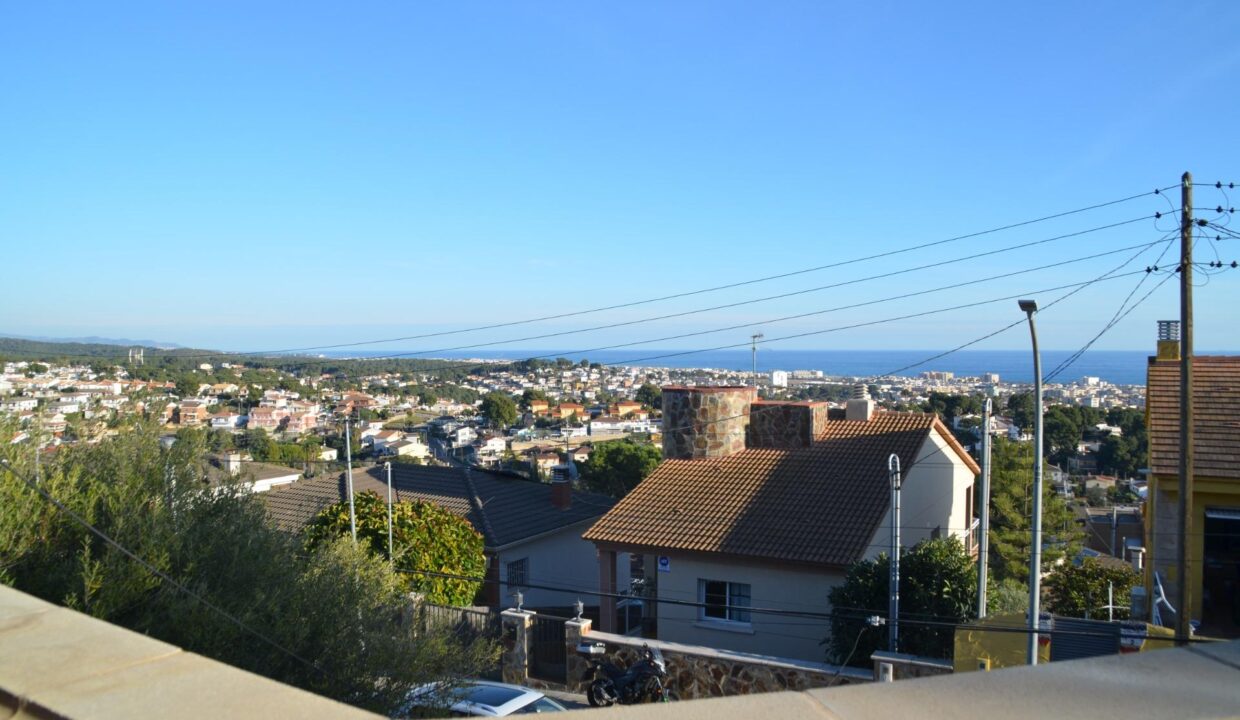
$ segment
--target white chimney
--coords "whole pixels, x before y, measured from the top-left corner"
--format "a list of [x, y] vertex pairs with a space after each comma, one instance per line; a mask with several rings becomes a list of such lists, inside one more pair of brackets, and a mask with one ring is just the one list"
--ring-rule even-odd
[[846, 407], [846, 420], [867, 421], [871, 419], [875, 409], [875, 402], [869, 397], [867, 385], [858, 382], [853, 388], [852, 396], [848, 401]]
[[241, 470], [241, 455], [238, 453], [230, 453], [226, 455], [225, 464], [225, 468], [229, 475], [238, 475]]

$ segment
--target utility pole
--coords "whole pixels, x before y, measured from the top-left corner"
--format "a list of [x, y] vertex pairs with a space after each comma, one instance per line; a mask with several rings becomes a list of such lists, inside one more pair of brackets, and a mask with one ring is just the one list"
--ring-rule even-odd
[[752, 373], [755, 390], [757, 389], [758, 383], [758, 378], [756, 368], [756, 357], [757, 349], [756, 347], [757, 341], [763, 339], [764, 335], [761, 333], [757, 333], [751, 336], [752, 369]]
[[1180, 288], [1181, 317], [1180, 447], [1178, 502], [1179, 525], [1177, 541], [1177, 573], [1178, 607], [1176, 630], [1177, 644], [1186, 644], [1191, 634], [1192, 593], [1190, 580], [1191, 556], [1188, 549], [1188, 541], [1192, 536], [1192, 511], [1194, 440], [1193, 426], [1192, 369], [1193, 346], [1192, 263], [1193, 224], [1192, 215], [1192, 174], [1186, 171], [1182, 177]]
[[347, 485], [350, 519], [350, 526], [352, 539], [356, 544], [357, 536], [356, 521], [354, 501], [354, 490], [351, 459], [351, 436], [350, 419], [346, 415], [345, 424], [345, 436], [344, 440], [346, 449]]
[[977, 615], [978, 619], [985, 618], [987, 613], [988, 551], [989, 512], [990, 492], [990, 420], [992, 408], [992, 399], [986, 398], [984, 405], [982, 427], [981, 472], [979, 489], [981, 508], [979, 530], [978, 584], [978, 600]]
[[888, 617], [889, 637], [889, 650], [894, 653], [898, 651], [898, 632], [900, 560], [900, 506], [902, 481], [899, 457], [894, 453], [889, 456], [889, 474], [891, 490], [891, 547], [889, 589], [889, 613]]

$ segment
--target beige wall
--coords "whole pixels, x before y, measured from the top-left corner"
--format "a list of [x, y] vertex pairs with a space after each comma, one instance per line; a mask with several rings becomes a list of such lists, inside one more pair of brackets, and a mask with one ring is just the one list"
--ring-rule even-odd
[[[720, 559], [714, 560], [698, 556], [670, 555], [670, 572], [657, 573], [658, 595], [661, 599], [700, 601], [698, 581], [704, 579], [750, 584], [751, 606], [823, 613], [830, 611], [826, 596], [831, 588], [843, 582], [843, 574], [824, 570], [782, 568], [765, 564]], [[736, 651], [822, 662], [825, 657], [825, 647], [818, 643], [830, 634], [829, 620], [752, 613], [749, 627], [738, 624], [701, 620], [701, 608], [660, 603], [658, 607], [658, 634], [660, 640], [713, 647]]]
[[579, 597], [586, 605], [598, 605], [598, 597], [586, 593], [597, 592], [599, 580], [597, 552], [595, 546], [579, 537], [590, 524], [584, 523], [498, 552], [500, 578], [504, 582], [500, 587], [500, 605], [512, 608], [514, 588], [507, 584], [507, 563], [528, 557], [528, 580], [530, 584], [579, 589], [587, 592], [580, 593], [530, 589], [523, 589], [524, 605], [528, 607], [572, 606]]
[[[966, 516], [966, 489], [972, 486], [975, 476], [937, 432], [931, 432], [919, 452], [915, 463], [908, 458], [900, 458], [904, 471], [901, 498], [901, 545], [908, 548], [931, 536], [935, 527], [942, 527], [944, 537], [949, 532], [964, 540], [973, 518]], [[875, 533], [865, 556], [871, 559], [890, 549], [891, 517], [889, 510]]]

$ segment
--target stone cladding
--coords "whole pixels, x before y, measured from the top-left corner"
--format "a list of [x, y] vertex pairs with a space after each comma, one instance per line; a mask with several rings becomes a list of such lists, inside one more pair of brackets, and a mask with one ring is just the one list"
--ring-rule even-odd
[[746, 432], [750, 418], [750, 406], [756, 398], [756, 387], [684, 387], [672, 386], [663, 388], [663, 455], [665, 459], [695, 459], [727, 457], [746, 448]]
[[748, 445], [751, 448], [788, 449], [809, 447], [817, 436], [825, 429], [829, 408], [826, 402], [785, 402], [759, 401], [751, 404]]

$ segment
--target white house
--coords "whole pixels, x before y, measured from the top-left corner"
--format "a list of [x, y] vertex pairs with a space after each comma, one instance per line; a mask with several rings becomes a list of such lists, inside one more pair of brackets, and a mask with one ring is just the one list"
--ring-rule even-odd
[[[622, 590], [623, 554], [645, 555], [647, 568], [657, 568], [657, 594], [662, 597], [697, 600], [703, 607], [657, 603], [659, 639], [804, 660], [822, 660], [821, 640], [831, 633], [828, 620], [801, 619], [795, 632], [788, 632], [788, 618], [747, 611], [752, 607], [829, 612], [828, 592], [841, 583], [850, 564], [890, 550], [890, 456], [895, 453], [903, 466], [901, 542], [907, 548], [929, 537], [956, 536], [974, 550], [973, 481], [979, 468], [934, 414], [878, 412], [870, 399], [850, 400], [846, 410], [830, 410], [826, 403], [755, 402], [754, 388], [664, 388], [664, 462], [583, 536], [598, 546], [602, 590]], [[613, 631], [619, 623], [612, 603], [603, 601], [600, 629]]]

